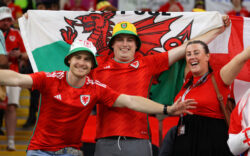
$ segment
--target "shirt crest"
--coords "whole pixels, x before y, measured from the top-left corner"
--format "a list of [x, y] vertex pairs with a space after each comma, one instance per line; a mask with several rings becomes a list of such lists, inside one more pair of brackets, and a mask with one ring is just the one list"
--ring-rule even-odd
[[9, 37], [10, 41], [14, 42], [16, 39], [17, 38], [13, 35], [12, 35], [10, 36]]
[[88, 103], [90, 102], [90, 95], [81, 95], [80, 98], [81, 103], [85, 106], [89, 104]]
[[136, 61], [132, 63], [129, 65], [137, 69], [139, 66], [139, 61]]

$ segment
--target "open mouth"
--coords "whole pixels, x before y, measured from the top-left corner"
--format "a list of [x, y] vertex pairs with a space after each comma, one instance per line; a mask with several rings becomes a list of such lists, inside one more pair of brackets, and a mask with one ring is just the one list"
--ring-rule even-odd
[[191, 63], [191, 66], [195, 66], [198, 65], [198, 62], [195, 62]]
[[84, 67], [76, 67], [76, 70], [80, 72], [83, 72], [88, 70], [88, 68]]
[[125, 52], [127, 52], [131, 49], [129, 48], [120, 48], [120, 51]]

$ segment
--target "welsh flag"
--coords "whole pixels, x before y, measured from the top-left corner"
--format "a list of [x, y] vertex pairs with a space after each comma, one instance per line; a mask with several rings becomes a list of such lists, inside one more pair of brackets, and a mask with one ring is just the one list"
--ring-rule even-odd
[[[76, 39], [87, 39], [93, 42], [97, 49], [99, 55], [110, 55], [112, 53], [107, 46], [111, 36], [113, 26], [117, 23], [123, 21], [128, 21], [134, 24], [137, 28], [138, 34], [141, 39], [142, 43], [141, 49], [137, 53], [144, 56], [167, 51], [177, 46], [190, 39], [222, 25], [221, 15], [217, 12], [201, 12], [165, 13], [137, 11], [98, 12], [70, 11], [56, 11], [34, 10], [28, 10], [28, 19], [23, 17], [19, 19], [19, 25], [26, 49], [34, 71], [45, 71], [49, 72], [57, 70], [69, 70], [63, 62], [64, 58], [68, 52], [71, 43]], [[215, 56], [211, 59], [213, 65], [218, 68], [224, 64], [243, 49], [248, 44], [250, 44], [249, 35], [250, 30], [249, 26], [249, 20], [246, 18], [232, 18], [232, 27], [227, 30], [210, 45], [211, 51]], [[172, 65], [171, 69], [161, 74], [158, 78], [158, 83], [152, 86], [151, 91], [151, 98], [163, 104], [171, 105], [176, 94], [182, 85], [183, 81], [183, 71], [185, 63], [181, 61]], [[234, 85], [235, 94], [236, 98], [242, 94], [246, 88], [249, 88], [250, 74], [250, 66], [248, 62], [239, 76]], [[240, 92], [237, 91], [239, 88]]]
[[[228, 28], [224, 33], [219, 36], [212, 42], [209, 45], [210, 50], [212, 54], [211, 61], [212, 66], [216, 69], [218, 69], [228, 62], [236, 55], [241, 52], [250, 45], [250, 18], [231, 16], [233, 17], [230, 17], [232, 23], [229, 30]], [[231, 88], [235, 98], [236, 102], [236, 103], [240, 100], [243, 95], [250, 87], [250, 61], [248, 60], [234, 82]]]
[[[210, 64], [214, 70], [218, 70], [231, 60], [234, 56], [241, 52], [250, 45], [250, 18], [240, 17], [232, 16], [234, 17], [230, 17], [232, 24], [225, 31], [209, 44], [210, 54], [211, 52]], [[183, 77], [185, 62], [180, 60], [178, 63], [174, 64], [174, 66], [170, 68], [170, 70], [163, 73], [159, 78], [160, 83], [153, 85], [151, 90], [153, 99], [161, 103], [168, 102], [165, 104], [172, 104], [175, 96], [178, 92], [180, 88], [179, 87], [184, 83], [175, 77]], [[240, 100], [243, 95], [250, 87], [250, 60], [244, 66], [234, 82], [231, 87], [232, 93], [235, 99], [236, 103]], [[173, 90], [172, 88], [168, 88], [169, 86], [174, 87], [175, 85], [178, 89]], [[178, 70], [176, 70], [176, 66], [178, 66]], [[165, 99], [172, 99], [166, 101]]]

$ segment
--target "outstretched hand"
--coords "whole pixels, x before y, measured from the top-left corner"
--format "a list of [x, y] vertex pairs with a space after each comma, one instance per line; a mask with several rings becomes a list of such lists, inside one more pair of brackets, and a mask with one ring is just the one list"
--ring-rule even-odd
[[227, 15], [223, 15], [222, 18], [224, 25], [224, 27], [228, 27], [229, 26], [231, 22], [229, 16]]
[[178, 115], [185, 113], [189, 114], [191, 114], [189, 115], [194, 114], [188, 110], [191, 109], [195, 109], [196, 107], [195, 105], [198, 103], [193, 99], [188, 99], [184, 101], [181, 101], [181, 97], [179, 97], [177, 101], [171, 106], [168, 107], [168, 114], [171, 115], [175, 116]]

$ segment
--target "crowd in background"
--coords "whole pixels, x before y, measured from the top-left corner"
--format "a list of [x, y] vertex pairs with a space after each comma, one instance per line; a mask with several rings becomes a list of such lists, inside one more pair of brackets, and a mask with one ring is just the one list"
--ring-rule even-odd
[[[5, 3], [11, 8], [14, 20], [18, 18], [25, 12], [29, 9], [39, 9], [62, 10], [80, 10], [85, 11], [102, 10], [107, 7], [110, 11], [117, 10], [135, 10], [158, 11], [178, 12], [189, 11], [218, 11], [223, 14], [233, 15], [240, 16], [249, 17], [249, 10], [246, 8], [250, 6], [245, 6], [244, 5], [244, 0], [231, 0], [229, 4], [229, 2], [225, 3], [225, 7], [227, 7], [223, 13], [219, 10], [212, 10], [205, 7], [210, 5], [211, 1], [201, 0], [194, 0], [190, 1], [180, 0], [164, 0], [152, 1], [148, 2], [148, 5], [142, 4], [147, 2], [147, 0], [136, 1], [138, 2], [136, 4], [129, 0], [122, 1], [116, 0], [110, 0], [106, 1], [102, 0], [91, 0], [87, 1], [79, 0], [4, 0]], [[132, 8], [124, 6], [124, 8], [120, 8], [120, 5], [126, 4], [127, 6], [131, 5], [135, 7]], [[191, 9], [187, 5], [193, 5]], [[248, 0], [247, 3], [249, 5]], [[151, 4], [155, 4], [151, 6]], [[138, 4], [141, 3], [141, 5]]]

